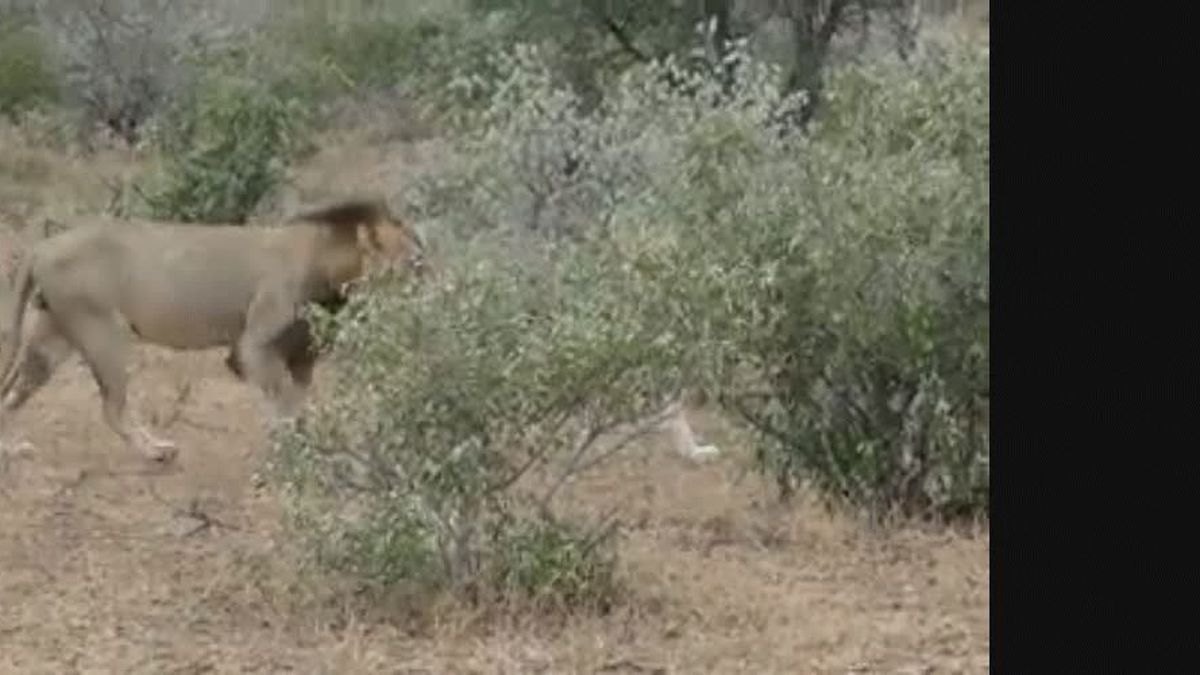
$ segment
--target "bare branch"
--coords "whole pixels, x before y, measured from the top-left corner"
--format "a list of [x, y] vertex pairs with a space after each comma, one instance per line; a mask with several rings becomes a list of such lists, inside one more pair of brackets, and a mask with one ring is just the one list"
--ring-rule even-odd
[[572, 477], [589, 470], [619, 452], [635, 440], [655, 429], [676, 412], [678, 401], [673, 401], [661, 410], [640, 420], [630, 429], [621, 435], [615, 443], [585, 462], [584, 459], [593, 448], [601, 436], [612, 431], [618, 427], [620, 423], [612, 423], [605, 425], [592, 425], [583, 432], [564, 470], [539, 502], [539, 508], [544, 512], [548, 512], [550, 503], [560, 490]]
[[833, 37], [841, 27], [843, 17], [850, 0], [832, 0], [824, 18], [817, 33], [817, 42], [818, 48], [822, 54], [826, 54]]
[[615, 19], [610, 16], [604, 15], [601, 20], [604, 25], [625, 51], [629, 53], [643, 63], [650, 62], [653, 58], [636, 46], [623, 27], [617, 23]]

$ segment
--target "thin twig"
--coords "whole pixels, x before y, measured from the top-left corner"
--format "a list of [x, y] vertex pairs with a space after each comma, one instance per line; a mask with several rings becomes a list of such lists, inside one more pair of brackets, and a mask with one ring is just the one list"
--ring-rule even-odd
[[583, 438], [576, 445], [571, 457], [563, 471], [555, 482], [547, 491], [539, 503], [539, 509], [544, 512], [548, 512], [550, 503], [561, 488], [572, 476], [576, 474], [578, 465], [583, 455], [593, 444], [602, 432], [600, 428], [592, 428], [582, 434]]
[[587, 471], [616, 454], [634, 440], [648, 433], [659, 426], [674, 413], [677, 402], [673, 401], [661, 411], [643, 419], [632, 429], [624, 434], [619, 441], [590, 459], [590, 461], [582, 462], [583, 458], [602, 435], [613, 430], [618, 424], [593, 426], [582, 434], [583, 438], [577, 445], [567, 466], [559, 477], [539, 502], [539, 506], [543, 511], [547, 510], [551, 501], [571, 477]]
[[189, 500], [186, 508], [181, 508], [161, 496], [157, 491], [153, 483], [148, 483], [148, 491], [155, 500], [171, 509], [173, 516], [191, 518], [200, 522], [182, 534], [183, 537], [188, 537], [213, 526], [217, 526], [229, 530], [238, 531], [240, 528], [210, 515], [200, 508], [199, 498], [194, 497]]
[[620, 510], [621, 504], [616, 504], [611, 507], [597, 520], [597, 524], [585, 538], [585, 544], [581, 552], [584, 555], [589, 554], [594, 548], [613, 534], [621, 521], [613, 516]]
[[[607, 370], [607, 366], [603, 365], [595, 368], [583, 378], [582, 382], [575, 392], [552, 400], [528, 418], [528, 423], [535, 424], [558, 409], [558, 414], [551, 427], [550, 434], [556, 434], [570, 420], [573, 413], [584, 403], [590, 383], [597, 381]], [[509, 476], [487, 487], [488, 494], [505, 489], [513, 484], [532, 468], [536, 463], [545, 458], [547, 450], [545, 445], [543, 449], [531, 451], [528, 459]]]
[[579, 472], [585, 472], [620, 451], [633, 441], [658, 427], [675, 412], [673, 403], [661, 412], [645, 419], [629, 432], [618, 442], [608, 449], [598, 455], [589, 462], [579, 467]]
[[640, 61], [644, 63], [651, 61], [652, 57], [634, 44], [629, 36], [625, 31], [624, 27], [617, 23], [613, 17], [606, 15], [602, 17], [602, 22], [610, 33], [625, 50]]

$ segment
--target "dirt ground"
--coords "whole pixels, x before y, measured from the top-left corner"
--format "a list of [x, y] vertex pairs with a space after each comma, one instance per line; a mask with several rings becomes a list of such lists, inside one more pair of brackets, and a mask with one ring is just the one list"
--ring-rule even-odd
[[[78, 360], [65, 365], [52, 382], [12, 420], [6, 438], [28, 440], [34, 448], [17, 452], [11, 442], [0, 470], [0, 672], [7, 673], [533, 673], [618, 672], [875, 673], [984, 672], [988, 670], [989, 535], [867, 531], [859, 524], [805, 502], [785, 509], [771, 505], [762, 486], [752, 475], [738, 480], [743, 460], [733, 453], [701, 467], [671, 455], [652, 438], [578, 484], [576, 498], [598, 509], [623, 503], [622, 574], [631, 596], [607, 616], [550, 621], [527, 617], [483, 622], [453, 607], [417, 627], [374, 620], [363, 613], [308, 599], [282, 560], [278, 505], [269, 487], [253, 487], [265, 451], [259, 395], [227, 374], [217, 353], [182, 354], [145, 347], [134, 367], [134, 403], [158, 429], [179, 441], [183, 450], [176, 469], [152, 473], [103, 426], [92, 378]], [[715, 439], [721, 430], [700, 424]]]
[[[181, 456], [172, 470], [152, 473], [103, 425], [95, 383], [75, 358], [5, 426], [0, 457], [0, 673], [986, 673], [989, 648], [989, 536], [985, 526], [972, 533], [932, 532], [911, 528], [876, 531], [807, 501], [781, 508], [755, 475], [745, 473], [746, 446], [714, 419], [697, 419], [696, 427], [727, 450], [716, 462], [697, 466], [667, 452], [664, 439], [651, 437], [578, 482], [574, 493], [583, 509], [599, 511], [621, 504], [620, 572], [629, 596], [607, 615], [551, 619], [522, 613], [488, 619], [452, 606], [429, 612], [419, 621], [387, 621], [330, 591], [303, 582], [289, 556], [276, 494], [255, 480], [266, 453], [260, 396], [226, 372], [220, 352], [180, 353], [146, 347], [132, 365], [131, 404], [161, 433], [180, 442]], [[0, 134], [0, 200], [21, 217], [101, 210], [109, 198], [108, 182], [137, 168], [114, 152], [86, 160], [52, 156], [7, 132]], [[331, 142], [293, 177], [293, 187], [305, 200], [394, 185], [415, 165], [432, 159], [436, 144], [396, 150], [350, 138]]]

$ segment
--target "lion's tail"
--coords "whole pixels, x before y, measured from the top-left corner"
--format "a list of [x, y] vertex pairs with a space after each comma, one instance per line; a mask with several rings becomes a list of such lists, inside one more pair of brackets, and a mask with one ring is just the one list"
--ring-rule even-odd
[[8, 330], [5, 343], [0, 351], [0, 402], [13, 385], [16, 373], [16, 357], [23, 331], [23, 322], [27, 304], [34, 288], [32, 255], [23, 261], [15, 281], [15, 291], [8, 324]]

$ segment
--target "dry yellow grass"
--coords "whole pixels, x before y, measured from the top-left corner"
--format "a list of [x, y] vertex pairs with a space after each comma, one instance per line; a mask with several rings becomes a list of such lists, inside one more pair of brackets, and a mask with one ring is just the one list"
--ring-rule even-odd
[[[697, 423], [729, 451], [719, 462], [697, 467], [667, 452], [662, 439], [652, 438], [578, 481], [571, 494], [575, 508], [594, 513], [622, 504], [621, 573], [628, 595], [608, 616], [540, 617], [522, 611], [485, 617], [449, 604], [405, 619], [386, 620], [332, 590], [308, 585], [294, 566], [280, 528], [278, 501], [270, 489], [254, 489], [252, 478], [265, 453], [258, 394], [228, 375], [218, 353], [184, 354], [143, 347], [136, 360], [131, 404], [182, 445], [179, 465], [167, 473], [149, 475], [101, 421], [95, 384], [79, 362], [69, 362], [31, 403], [10, 421], [4, 440], [29, 439], [34, 449], [0, 456], [0, 673], [275, 673], [822, 673], [987, 672], [989, 644], [989, 532], [948, 533], [906, 528], [874, 532], [809, 500], [781, 508], [752, 474], [743, 477], [744, 445], [715, 418]], [[121, 154], [73, 158], [30, 147], [9, 131], [0, 131], [1, 205], [22, 204], [33, 213], [102, 208], [107, 195], [100, 176], [120, 176], [137, 162]], [[330, 144], [295, 176], [303, 199], [320, 198], [324, 190], [386, 188], [426, 156], [398, 146], [371, 152]]]
[[30, 219], [51, 218], [77, 213], [97, 212], [107, 207], [112, 200], [114, 186], [120, 185], [145, 167], [145, 160], [136, 152], [110, 144], [104, 144], [91, 154], [76, 150], [58, 150], [50, 148], [50, 139], [40, 138], [41, 130], [16, 127], [0, 122], [0, 227], [4, 224], [4, 214], [19, 213]]

